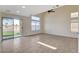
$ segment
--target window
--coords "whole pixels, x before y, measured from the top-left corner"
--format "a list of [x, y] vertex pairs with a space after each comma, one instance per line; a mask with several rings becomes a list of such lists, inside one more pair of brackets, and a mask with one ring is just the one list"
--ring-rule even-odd
[[78, 12], [75, 12], [71, 13], [71, 18], [75, 18], [78, 17]]
[[78, 32], [79, 31], [78, 28], [79, 25], [78, 20], [78, 12], [74, 12], [72, 13], [71, 14], [71, 32]]
[[33, 16], [31, 17], [32, 23], [31, 21], [32, 31], [39, 31], [40, 29], [40, 18], [35, 16]]
[[71, 23], [71, 32], [78, 32], [78, 23]]

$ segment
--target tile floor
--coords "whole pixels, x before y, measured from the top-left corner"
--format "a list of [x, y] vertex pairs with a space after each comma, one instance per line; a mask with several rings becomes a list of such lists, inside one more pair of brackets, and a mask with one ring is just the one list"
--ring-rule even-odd
[[77, 40], [78, 39], [65, 37], [52, 35], [45, 34], [41, 34], [32, 36], [25, 37], [21, 37], [13, 39], [5, 40], [4, 41], [0, 43], [0, 52], [3, 53], [76, 53], [77, 51], [78, 46], [77, 48], [78, 42]]

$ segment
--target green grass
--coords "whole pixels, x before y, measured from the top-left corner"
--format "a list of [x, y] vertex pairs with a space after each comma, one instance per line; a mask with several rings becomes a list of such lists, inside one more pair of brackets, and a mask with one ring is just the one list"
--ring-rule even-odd
[[3, 36], [10, 36], [15, 35], [19, 35], [21, 33], [15, 32], [3, 32]]

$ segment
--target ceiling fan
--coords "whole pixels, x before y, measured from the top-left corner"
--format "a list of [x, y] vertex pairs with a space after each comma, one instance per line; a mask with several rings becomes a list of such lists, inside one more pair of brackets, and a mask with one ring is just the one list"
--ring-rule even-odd
[[54, 11], [56, 10], [52, 9], [47, 11], [48, 13], [52, 12], [56, 12]]
[[[54, 11], [56, 10], [52, 9], [47, 11], [48, 13], [52, 12], [56, 12]], [[60, 5], [56, 5], [55, 8], [58, 8], [59, 6]]]

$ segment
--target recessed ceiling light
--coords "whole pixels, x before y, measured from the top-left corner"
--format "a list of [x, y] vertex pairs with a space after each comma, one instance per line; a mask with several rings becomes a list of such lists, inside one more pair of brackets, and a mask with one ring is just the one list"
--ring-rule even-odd
[[26, 6], [22, 6], [22, 8], [26, 8]]
[[15, 11], [18, 13], [20, 13], [20, 11]]

